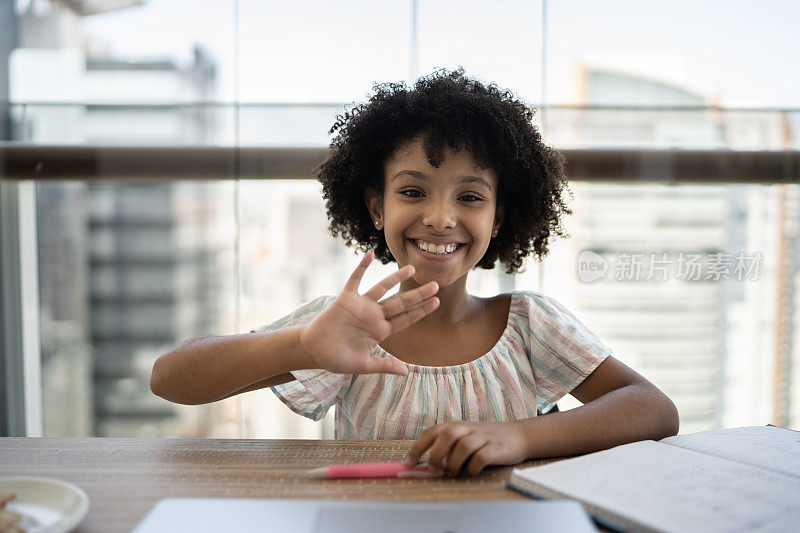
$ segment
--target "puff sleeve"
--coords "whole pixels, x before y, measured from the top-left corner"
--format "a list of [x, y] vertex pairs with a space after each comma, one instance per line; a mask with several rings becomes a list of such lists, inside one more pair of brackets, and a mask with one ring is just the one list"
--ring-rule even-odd
[[556, 300], [538, 293], [526, 293], [525, 303], [528, 313], [529, 338], [527, 345], [529, 349], [529, 357], [535, 384], [538, 410], [544, 412], [583, 381], [612, 352], [599, 338]]
[[[352, 375], [346, 374], [337, 374], [325, 370], [311, 369], [290, 371], [295, 380], [271, 388], [278, 398], [296, 413], [316, 421], [321, 420], [339, 397], [345, 393], [352, 379]], [[322, 296], [303, 305], [290, 314], [270, 324], [255, 328], [252, 333], [273, 331], [281, 328], [305, 324], [309, 322], [326, 308], [336, 298], [332, 296]]]

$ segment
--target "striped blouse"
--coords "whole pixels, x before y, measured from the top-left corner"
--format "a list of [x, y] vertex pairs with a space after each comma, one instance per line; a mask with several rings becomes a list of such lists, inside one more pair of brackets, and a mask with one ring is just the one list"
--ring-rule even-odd
[[[385, 374], [338, 374], [323, 370], [298, 370], [292, 372], [296, 380], [271, 388], [292, 411], [314, 420], [322, 419], [331, 406], [335, 405], [335, 439], [416, 439], [427, 427], [452, 421], [510, 421], [538, 416], [537, 411], [544, 412], [581, 382], [611, 353], [595, 335], [555, 300], [539, 293], [516, 291], [512, 293], [507, 325], [496, 345], [486, 354], [468, 363], [450, 366], [423, 366], [408, 363], [408, 376]], [[334, 300], [334, 296], [324, 296], [307, 303], [286, 317], [252, 331], [263, 332], [308, 322]], [[393, 357], [378, 345], [372, 351], [375, 357]]]

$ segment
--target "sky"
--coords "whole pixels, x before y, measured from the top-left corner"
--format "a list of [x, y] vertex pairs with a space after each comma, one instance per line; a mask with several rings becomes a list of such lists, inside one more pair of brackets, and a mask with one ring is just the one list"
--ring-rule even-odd
[[[445, 1], [419, 0], [419, 74], [429, 74], [434, 68], [464, 66], [469, 74], [512, 90], [530, 103], [570, 104], [580, 100], [575, 79], [578, 64], [608, 65], [683, 85], [727, 107], [800, 107], [800, 2], [790, 1], [624, 1], [560, 0], [547, 2], [544, 25], [542, 1]], [[123, 59], [173, 59], [187, 64], [195, 42], [204, 47], [218, 63], [218, 102], [346, 102], [365, 99], [373, 83], [411, 79], [411, 0], [266, 1], [148, 0], [141, 6], [84, 18], [83, 27], [92, 38], [108, 47], [110, 55]]]

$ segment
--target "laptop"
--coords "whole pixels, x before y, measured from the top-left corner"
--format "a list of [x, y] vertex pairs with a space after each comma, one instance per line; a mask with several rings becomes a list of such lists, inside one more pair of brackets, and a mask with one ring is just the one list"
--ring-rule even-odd
[[214, 532], [227, 531], [272, 531], [286, 533], [352, 533], [356, 532], [377, 533], [462, 533], [528, 531], [562, 533], [585, 533], [597, 531], [588, 515], [578, 502], [565, 500], [549, 501], [403, 502], [266, 499], [169, 498], [160, 500], [134, 529], [134, 533], [158, 533], [170, 531]]

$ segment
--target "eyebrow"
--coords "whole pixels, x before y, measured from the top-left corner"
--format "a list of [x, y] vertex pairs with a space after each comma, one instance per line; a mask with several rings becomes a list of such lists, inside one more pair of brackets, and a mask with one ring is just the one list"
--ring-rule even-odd
[[[467, 175], [457, 177], [455, 181], [459, 183], [481, 183], [491, 191], [493, 190], [492, 186], [484, 179], [478, 176]], [[403, 175], [408, 175], [424, 181], [430, 181], [431, 177], [423, 172], [412, 170], [401, 170], [392, 178], [392, 182]]]

